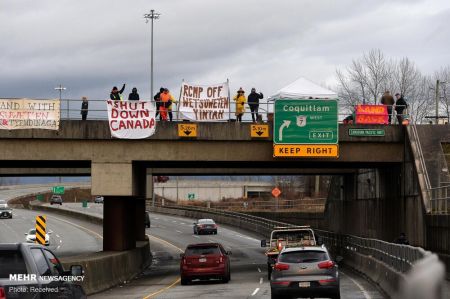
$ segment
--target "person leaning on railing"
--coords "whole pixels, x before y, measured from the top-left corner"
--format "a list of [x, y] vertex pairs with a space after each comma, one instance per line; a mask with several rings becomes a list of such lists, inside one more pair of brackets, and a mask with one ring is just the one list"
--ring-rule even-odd
[[408, 106], [407, 103], [403, 97], [403, 95], [399, 93], [396, 93], [395, 96], [397, 99], [395, 103], [395, 110], [397, 115], [398, 123], [401, 124], [403, 123], [404, 117], [404, 112]]
[[125, 88], [125, 85], [127, 84], [123, 84], [123, 86], [119, 91], [118, 88], [115, 86], [113, 87], [110, 95], [110, 99], [116, 101], [121, 101], [122, 99], [122, 94]]
[[385, 105], [387, 106], [388, 116], [388, 123], [391, 124], [392, 110], [393, 105], [395, 104], [394, 99], [390, 93], [390, 91], [386, 90], [381, 99], [381, 104]]
[[82, 98], [81, 111], [82, 120], [86, 120], [87, 119], [88, 109], [88, 102], [87, 97], [83, 96]]
[[245, 105], [246, 101], [245, 92], [242, 88], [242, 87], [237, 91], [237, 95], [232, 99], [236, 102], [236, 112], [235, 110], [236, 120], [238, 122], [242, 122], [242, 117], [245, 111]]

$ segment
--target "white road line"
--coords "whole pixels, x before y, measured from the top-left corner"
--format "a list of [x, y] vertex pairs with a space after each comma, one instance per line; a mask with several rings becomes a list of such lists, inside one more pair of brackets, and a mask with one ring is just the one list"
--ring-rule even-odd
[[258, 272], [261, 273], [262, 272], [260, 268], [258, 266]]
[[183, 233], [181, 231], [177, 230], [175, 231], [178, 233]]
[[176, 223], [178, 222], [174, 220], [171, 222]]
[[156, 217], [153, 219], [159, 220], [161, 218]]
[[187, 223], [182, 222], [179, 224], [184, 225]]
[[209, 239], [208, 238], [208, 242], [215, 243], [217, 241]]
[[362, 285], [348, 275], [341, 271], [339, 272], [342, 274], [343, 274], [349, 278], [360, 290], [363, 294], [366, 299], [371, 299], [371, 297], [367, 292]]
[[261, 288], [256, 288], [252, 294], [250, 295], [252, 296], [256, 295], [256, 294], [260, 289]]
[[60, 236], [56, 234], [56, 237], [60, 238]]
[[62, 243], [62, 240], [59, 240], [60, 243]]
[[56, 249], [57, 250], [62, 246], [58, 245]]
[[261, 276], [260, 280], [260, 284], [264, 283], [263, 282], [263, 278]]
[[199, 239], [200, 237], [195, 235], [191, 235], [194, 237]]

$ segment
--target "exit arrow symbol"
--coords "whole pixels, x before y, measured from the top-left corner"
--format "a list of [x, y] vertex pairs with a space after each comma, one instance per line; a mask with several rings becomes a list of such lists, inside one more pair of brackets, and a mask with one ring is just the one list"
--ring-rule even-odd
[[283, 130], [285, 127], [288, 128], [291, 122], [292, 121], [286, 120], [284, 120], [282, 125], [280, 126], [279, 131], [279, 140], [282, 141], [283, 139], [283, 135], [282, 137]]
[[189, 134], [193, 131], [186, 130], [183, 132], [187, 135], [191, 135]]
[[262, 131], [258, 131], [255, 133], [259, 135], [257, 136], [260, 136], [264, 133]]

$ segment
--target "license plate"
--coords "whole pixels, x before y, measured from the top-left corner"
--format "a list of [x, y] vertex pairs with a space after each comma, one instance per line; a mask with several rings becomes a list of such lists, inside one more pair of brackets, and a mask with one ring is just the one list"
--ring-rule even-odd
[[299, 287], [302, 288], [306, 288], [310, 287], [310, 282], [299, 282]]
[[199, 261], [201, 263], [203, 263], [207, 261], [207, 259], [205, 258], [200, 258]]

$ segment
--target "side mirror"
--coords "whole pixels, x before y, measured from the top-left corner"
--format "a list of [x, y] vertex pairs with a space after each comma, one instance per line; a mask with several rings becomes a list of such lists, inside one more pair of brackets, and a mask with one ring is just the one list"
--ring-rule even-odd
[[337, 256], [335, 260], [337, 264], [340, 264], [342, 262], [343, 258], [342, 256]]
[[231, 251], [227, 251], [227, 255], [232, 255], [232, 252]]
[[73, 276], [80, 276], [84, 275], [84, 271], [81, 265], [71, 265], [70, 268], [70, 274]]
[[185, 254], [184, 253], [180, 253], [180, 258], [184, 258]]
[[267, 247], [267, 242], [265, 239], [260, 241], [261, 243], [261, 247]]

